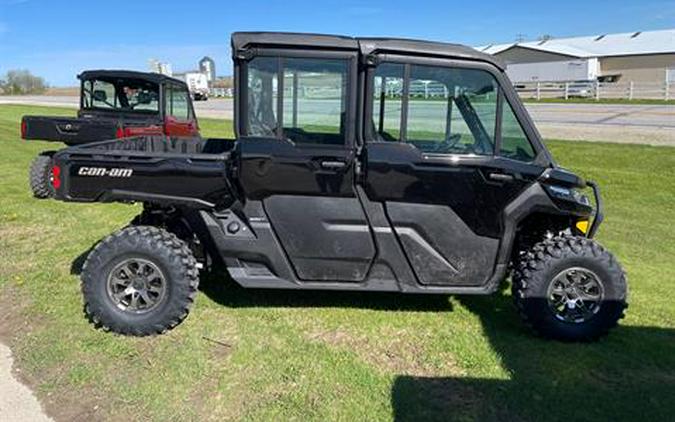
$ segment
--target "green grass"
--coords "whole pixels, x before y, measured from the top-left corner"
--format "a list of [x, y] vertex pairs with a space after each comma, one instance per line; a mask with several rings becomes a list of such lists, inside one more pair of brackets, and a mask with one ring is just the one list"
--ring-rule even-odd
[[615, 104], [638, 105], [675, 105], [675, 100], [643, 99], [635, 99], [631, 100], [618, 98], [614, 99], [608, 98], [601, 98], [599, 101], [594, 98], [571, 98], [567, 99], [561, 98], [543, 98], [539, 100], [535, 98], [523, 98], [524, 103], [556, 103], [591, 104]]
[[[62, 419], [97, 418], [160, 420], [426, 420], [668, 420], [675, 412], [675, 306], [671, 297], [675, 278], [675, 184], [675, 152], [674, 148], [554, 141], [547, 143], [561, 164], [601, 183], [606, 203], [606, 218], [598, 239], [615, 253], [628, 271], [631, 294], [626, 320], [606, 338], [594, 344], [565, 344], [533, 338], [520, 324], [506, 291], [490, 297], [413, 296], [382, 294], [243, 290], [222, 277], [206, 277], [191, 317], [169, 334], [151, 338], [128, 338], [95, 330], [83, 317], [78, 277], [71, 273], [71, 264], [100, 238], [125, 225], [139, 210], [139, 206], [67, 203], [32, 199], [25, 179], [29, 162], [39, 151], [55, 147], [46, 143], [20, 141], [17, 124], [22, 114], [73, 114], [71, 110], [0, 105], [0, 313], [15, 336], [10, 340], [20, 369], [52, 412]], [[201, 126], [206, 135], [225, 137], [231, 124], [203, 119]]]

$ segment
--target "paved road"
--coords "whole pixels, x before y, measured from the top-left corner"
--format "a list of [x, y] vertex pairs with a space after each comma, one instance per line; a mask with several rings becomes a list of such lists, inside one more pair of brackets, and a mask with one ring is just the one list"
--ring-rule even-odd
[[591, 140], [624, 143], [637, 143], [655, 145], [666, 145], [675, 146], [675, 106], [669, 105], [619, 105], [587, 104], [533, 104], [529, 103], [527, 108], [540, 131], [545, 138], [552, 139]]
[[45, 415], [38, 401], [31, 391], [25, 386], [15, 379], [12, 373], [12, 355], [10, 349], [4, 345], [0, 343], [0, 421], [13, 421], [20, 422], [24, 421], [39, 422], [48, 422], [53, 420]]
[[[639, 143], [657, 145], [675, 145], [675, 105], [617, 105], [595, 104], [537, 104], [529, 103], [525, 105], [545, 138], [591, 140], [612, 142]], [[0, 97], [0, 103], [14, 103], [44, 105], [78, 107], [78, 97], [54, 96], [27, 96], [25, 97]], [[233, 114], [232, 100], [211, 99], [205, 102], [195, 102], [197, 116], [203, 117], [231, 119]]]

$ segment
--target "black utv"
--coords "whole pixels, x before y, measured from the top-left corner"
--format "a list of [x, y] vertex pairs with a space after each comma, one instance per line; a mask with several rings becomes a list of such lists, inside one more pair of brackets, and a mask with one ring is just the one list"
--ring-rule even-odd
[[[255, 288], [320, 289], [442, 294], [488, 294], [496, 291], [502, 281], [511, 276], [515, 304], [526, 324], [542, 336], [571, 341], [595, 339], [607, 333], [623, 315], [627, 294], [626, 276], [615, 257], [592, 239], [603, 217], [599, 187], [557, 166], [505, 74], [503, 64], [493, 57], [459, 45], [420, 41], [274, 33], [235, 33], [232, 38], [235, 82], [235, 140], [144, 136], [71, 147], [55, 154], [53, 176], [58, 200], [88, 202], [142, 202], [145, 210], [128, 226], [101, 241], [88, 255], [81, 275], [86, 311], [95, 324], [119, 333], [135, 335], [159, 334], [179, 324], [187, 315], [197, 291], [200, 268], [221, 267], [241, 286]], [[589, 186], [595, 205], [581, 192]]]
[[[77, 75], [81, 85], [80, 100], [80, 108], [76, 118], [45, 116], [23, 116], [21, 124], [21, 135], [23, 139], [62, 142], [70, 146], [112, 139], [144, 135], [199, 136], [199, 131], [187, 85], [182, 81], [160, 74], [121, 70], [89, 70]], [[52, 162], [51, 157], [55, 151], [45, 151], [35, 158], [30, 167], [30, 186], [35, 198], [47, 198], [53, 196], [53, 188], [49, 182]]]

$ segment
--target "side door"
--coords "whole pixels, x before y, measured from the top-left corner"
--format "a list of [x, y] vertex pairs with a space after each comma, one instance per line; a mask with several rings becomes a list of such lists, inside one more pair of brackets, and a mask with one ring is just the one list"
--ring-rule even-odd
[[164, 133], [168, 136], [199, 136], [199, 129], [192, 105], [190, 94], [185, 87], [168, 82], [165, 86], [165, 104]]
[[366, 108], [365, 136], [367, 143], [365, 190], [369, 200], [383, 203], [389, 220], [419, 282], [425, 285], [452, 286], [482, 286], [489, 280], [495, 269], [503, 227], [502, 214], [506, 205], [544, 170], [536, 164], [537, 152], [520, 126], [499, 82], [500, 76], [485, 65], [469, 62], [388, 56], [368, 72], [370, 104]]
[[356, 88], [357, 56], [354, 52], [292, 51], [258, 50], [256, 56], [238, 64], [240, 81], [238, 131], [239, 181], [247, 202], [260, 202], [298, 281], [359, 282], [366, 278], [375, 253], [370, 227], [354, 188], [355, 168], [354, 128]]

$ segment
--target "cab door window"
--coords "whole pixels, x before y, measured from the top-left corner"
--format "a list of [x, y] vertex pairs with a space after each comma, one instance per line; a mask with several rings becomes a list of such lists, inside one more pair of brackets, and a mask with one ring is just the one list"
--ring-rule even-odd
[[504, 101], [502, 109], [501, 137], [500, 150], [500, 155], [504, 157], [520, 161], [527, 162], [534, 160], [536, 154], [523, 129], [516, 117], [512, 108], [508, 102]]
[[386, 141], [400, 141], [401, 117], [403, 98], [404, 64], [384, 63], [378, 67], [378, 71], [374, 79], [373, 116], [373, 128], [379, 140]]
[[344, 145], [346, 139], [347, 109], [349, 85], [348, 81], [350, 60], [346, 59], [258, 57], [250, 61], [247, 67], [246, 129], [247, 136], [275, 137], [288, 140], [298, 145]]
[[506, 158], [526, 162], [534, 160], [536, 152], [493, 75], [481, 69], [404, 64], [400, 63], [382, 63], [374, 72], [371, 132], [375, 141], [410, 143], [423, 152], [430, 154], [500, 155]]
[[183, 88], [173, 85], [169, 85], [167, 88], [166, 100], [167, 108], [167, 115], [171, 116], [179, 120], [190, 120], [191, 116], [189, 92]]
[[373, 126], [378, 140], [404, 142], [412, 144], [422, 151], [428, 153], [439, 153], [492, 155], [494, 151], [498, 94], [498, 87], [493, 77], [487, 72], [479, 70], [417, 65], [385, 64], [378, 67], [374, 77]]
[[275, 57], [258, 57], [249, 62], [247, 68], [248, 72], [247, 87], [247, 100], [246, 131], [248, 136], [261, 137], [275, 137], [278, 131], [277, 114], [278, 92], [278, 76], [280, 69], [279, 59]]
[[283, 132], [286, 137], [297, 143], [313, 143], [339, 145], [344, 143], [345, 115], [346, 111], [348, 62], [344, 60], [289, 58], [283, 60], [283, 102], [284, 106], [283, 117]]

